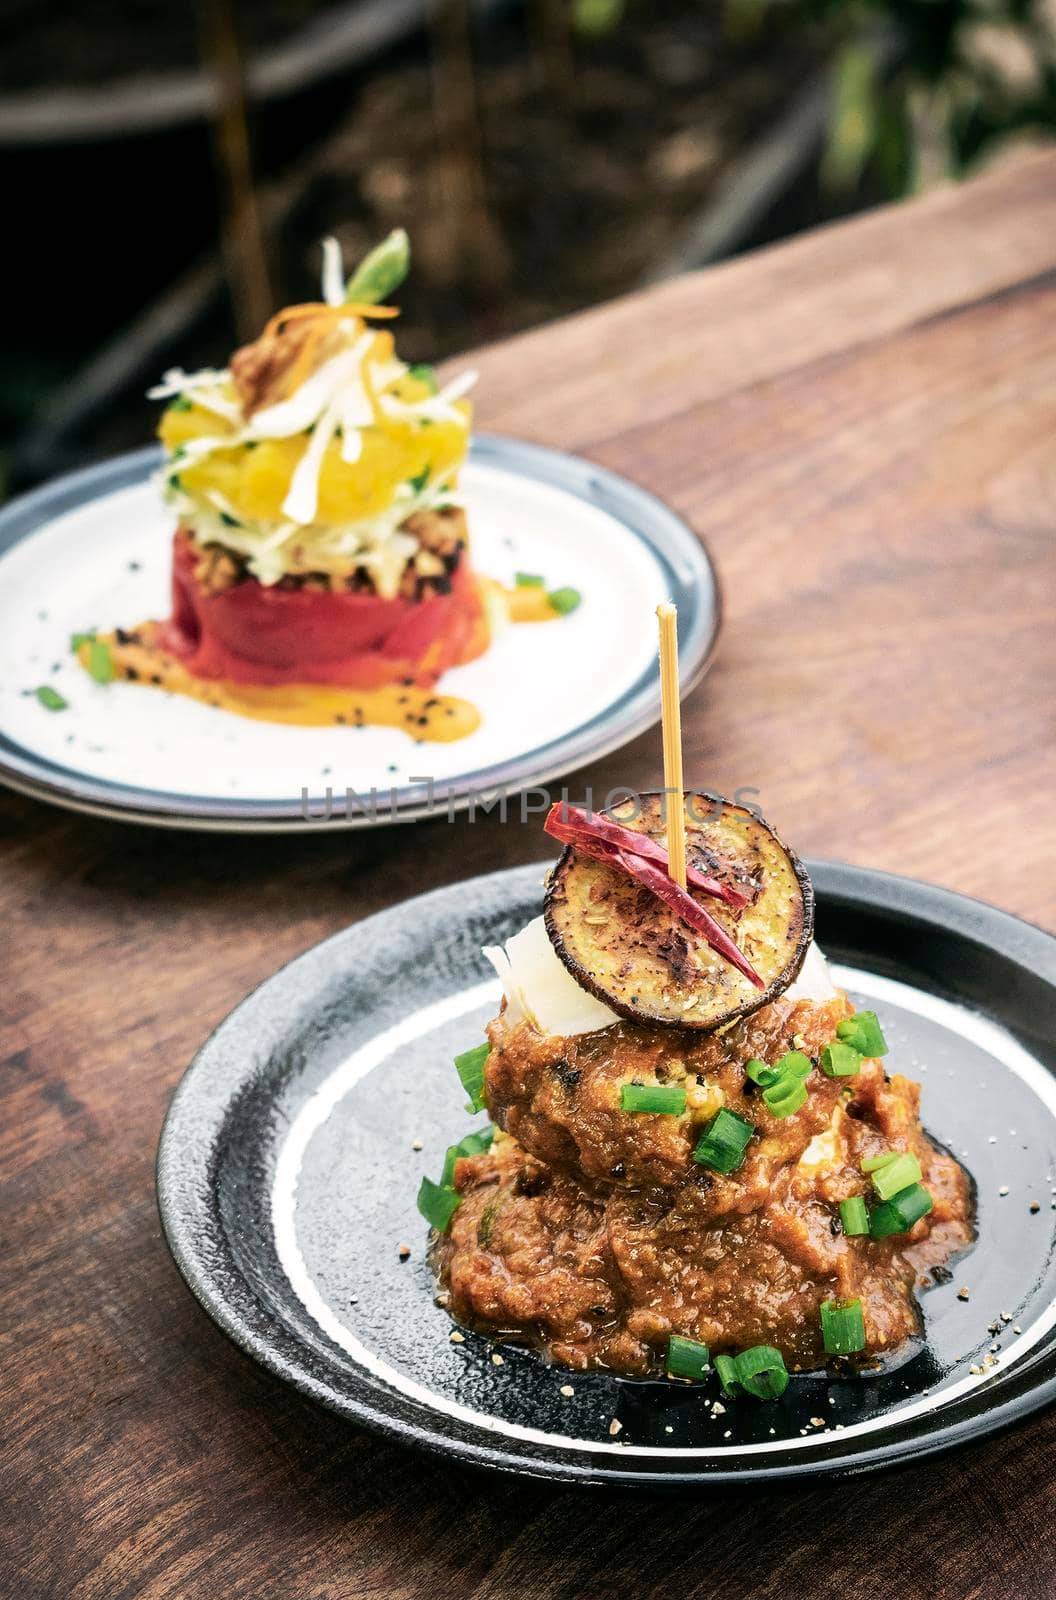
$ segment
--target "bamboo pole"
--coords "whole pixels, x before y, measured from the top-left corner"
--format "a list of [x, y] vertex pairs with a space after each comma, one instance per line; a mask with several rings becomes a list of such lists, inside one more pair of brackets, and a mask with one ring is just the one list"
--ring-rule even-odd
[[682, 754], [676, 607], [670, 603], [658, 605], [660, 672], [665, 802], [669, 875], [683, 890], [687, 886], [684, 789]]

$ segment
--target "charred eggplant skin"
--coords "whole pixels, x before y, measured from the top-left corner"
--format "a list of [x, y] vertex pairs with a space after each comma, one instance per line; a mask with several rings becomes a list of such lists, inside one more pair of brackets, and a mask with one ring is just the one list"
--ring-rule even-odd
[[[745, 892], [750, 903], [740, 910], [701, 896], [701, 902], [738, 944], [764, 979], [764, 990], [756, 989], [657, 898], [609, 865], [565, 849], [550, 877], [544, 910], [547, 931], [558, 956], [579, 984], [620, 1015], [634, 1020], [698, 1031], [714, 1031], [776, 999], [797, 977], [813, 935], [814, 895], [808, 873], [775, 832], [758, 814], [715, 796], [689, 792], [685, 797], [687, 855], [690, 862]], [[625, 826], [665, 839], [664, 795], [653, 792], [621, 804], [604, 813]]]

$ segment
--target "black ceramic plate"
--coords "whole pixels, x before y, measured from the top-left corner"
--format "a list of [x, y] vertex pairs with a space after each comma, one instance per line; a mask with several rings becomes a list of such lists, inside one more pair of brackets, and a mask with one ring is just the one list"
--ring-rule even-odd
[[854, 997], [878, 1010], [891, 1047], [890, 1064], [922, 1082], [924, 1123], [966, 1163], [978, 1186], [978, 1244], [923, 1297], [926, 1339], [893, 1369], [868, 1377], [797, 1376], [779, 1402], [718, 1401], [718, 1387], [571, 1374], [520, 1348], [497, 1348], [475, 1334], [450, 1343], [451, 1322], [434, 1303], [424, 1224], [414, 1208], [421, 1174], [439, 1175], [445, 1147], [468, 1129], [464, 1100], [450, 1058], [477, 1041], [498, 994], [479, 947], [503, 939], [540, 911], [542, 866], [520, 868], [423, 896], [348, 929], [294, 961], [248, 998], [208, 1041], [176, 1092], [160, 1141], [158, 1180], [163, 1222], [176, 1262], [206, 1310], [243, 1349], [308, 1396], [378, 1433], [471, 1463], [572, 1482], [667, 1486], [859, 1471], [934, 1452], [1003, 1427], [1056, 1397], [1056, 939], [997, 910], [936, 888], [864, 870], [814, 864], [818, 938]]

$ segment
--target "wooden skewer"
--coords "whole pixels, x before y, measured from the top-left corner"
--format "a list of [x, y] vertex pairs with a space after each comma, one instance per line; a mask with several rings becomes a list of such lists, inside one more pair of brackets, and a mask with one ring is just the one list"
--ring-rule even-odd
[[684, 890], [687, 886], [684, 794], [677, 638], [677, 609], [672, 603], [665, 603], [658, 606], [663, 753], [669, 875]]

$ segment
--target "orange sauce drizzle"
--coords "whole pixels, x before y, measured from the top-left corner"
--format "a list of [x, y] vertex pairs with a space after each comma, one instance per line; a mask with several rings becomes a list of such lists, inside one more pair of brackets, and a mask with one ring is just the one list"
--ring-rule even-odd
[[[308, 683], [268, 686], [197, 677], [156, 643], [159, 624], [147, 621], [127, 633], [122, 641], [115, 633], [96, 636], [109, 647], [116, 681], [135, 682], [192, 698], [204, 704], [255, 720], [303, 726], [387, 726], [400, 728], [417, 741], [449, 743], [469, 736], [480, 726], [480, 713], [471, 702], [430, 689], [401, 683], [364, 690]], [[506, 588], [492, 580], [481, 579], [482, 589], [504, 608], [512, 623], [553, 621], [558, 616], [542, 588]], [[88, 669], [91, 645], [86, 640], [77, 651], [82, 666]]]
[[[152, 641], [158, 625], [148, 622], [134, 629], [138, 642], [120, 642], [114, 634], [96, 636], [110, 648], [115, 681], [136, 682], [193, 698], [201, 703], [256, 720], [305, 726], [388, 726], [401, 728], [415, 740], [446, 743], [467, 737], [480, 725], [480, 713], [470, 702], [425, 688], [396, 684], [367, 690], [312, 684], [266, 686], [200, 678], [189, 672], [178, 659], [158, 648]], [[90, 644], [86, 642], [77, 650], [82, 666], [88, 667]]]

